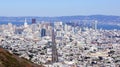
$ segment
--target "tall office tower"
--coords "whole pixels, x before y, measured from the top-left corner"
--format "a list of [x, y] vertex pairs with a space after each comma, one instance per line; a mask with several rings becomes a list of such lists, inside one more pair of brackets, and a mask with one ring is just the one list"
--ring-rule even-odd
[[24, 26], [25, 28], [28, 27], [27, 21], [26, 17], [25, 19]]
[[8, 27], [9, 31], [13, 33], [14, 30], [13, 27], [12, 23], [8, 23]]
[[95, 30], [97, 30], [97, 25], [98, 21], [95, 21]]
[[63, 22], [59, 22], [59, 25], [63, 25]]
[[65, 32], [69, 31], [68, 30], [68, 25], [66, 24], [65, 23], [64, 28]]
[[36, 19], [32, 19], [32, 24], [36, 23]]
[[95, 30], [97, 30], [97, 21], [94, 21], [92, 24], [92, 28]]
[[41, 31], [41, 37], [47, 36], [46, 35], [46, 29], [42, 28]]
[[74, 35], [75, 31], [75, 27], [72, 27], [72, 32]]
[[8, 23], [8, 27], [11, 28], [12, 28], [13, 24], [12, 26], [12, 23]]
[[49, 33], [47, 33], [48, 36], [52, 36], [52, 29], [51, 31], [52, 27], [53, 26], [48, 26], [48, 29], [47, 29]]
[[62, 33], [61, 29], [56, 29], [56, 37], [61, 37], [62, 36], [61, 32]]

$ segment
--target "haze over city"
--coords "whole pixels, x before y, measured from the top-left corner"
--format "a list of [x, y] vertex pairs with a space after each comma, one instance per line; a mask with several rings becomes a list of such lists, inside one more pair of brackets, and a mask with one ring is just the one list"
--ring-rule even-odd
[[0, 0], [0, 16], [43, 16], [41, 17], [46, 16], [64, 16], [81, 15], [98, 15], [96, 14], [105, 15], [115, 15], [120, 16], [120, 0]]

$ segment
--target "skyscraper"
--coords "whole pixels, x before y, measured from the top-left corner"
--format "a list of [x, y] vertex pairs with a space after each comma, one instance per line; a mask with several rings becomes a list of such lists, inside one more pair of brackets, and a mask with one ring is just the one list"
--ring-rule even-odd
[[32, 19], [32, 24], [36, 23], [36, 19]]
[[95, 21], [95, 30], [97, 30], [97, 25], [98, 21]]
[[47, 36], [46, 35], [46, 29], [42, 28], [41, 31], [41, 37]]
[[25, 28], [28, 27], [27, 21], [26, 17], [25, 19], [24, 26]]
[[97, 25], [98, 21], [94, 21], [92, 24], [92, 28], [96, 30], [97, 30]]

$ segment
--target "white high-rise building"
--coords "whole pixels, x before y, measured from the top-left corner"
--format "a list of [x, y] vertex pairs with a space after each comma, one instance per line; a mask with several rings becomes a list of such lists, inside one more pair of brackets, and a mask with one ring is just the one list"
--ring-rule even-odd
[[11, 30], [13, 25], [11, 24], [13, 23], [8, 23], [8, 29], [10, 29]]
[[68, 25], [66, 23], [64, 27], [65, 32], [69, 31], [68, 30]]
[[56, 31], [56, 37], [61, 37], [62, 35], [62, 31]]
[[95, 30], [97, 30], [97, 25], [98, 21], [95, 21]]
[[97, 30], [97, 23], [99, 22], [95, 21], [92, 23], [92, 28], [95, 30]]
[[28, 27], [27, 21], [26, 17], [25, 19], [24, 26], [25, 28]]
[[75, 28], [73, 26], [72, 28], [72, 32], [74, 35], [75, 31]]

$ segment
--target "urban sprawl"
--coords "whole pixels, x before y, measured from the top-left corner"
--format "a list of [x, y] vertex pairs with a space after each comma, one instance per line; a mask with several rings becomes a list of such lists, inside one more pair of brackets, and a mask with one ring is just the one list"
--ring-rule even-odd
[[94, 21], [94, 23], [92, 27], [91, 28], [78, 26], [71, 25], [61, 22], [53, 22], [55, 23], [44, 22], [36, 23], [36, 20], [34, 19], [32, 20], [33, 24], [27, 24], [27, 20], [25, 20], [24, 25], [19, 26], [9, 23], [6, 25], [0, 25], [0, 47], [1, 47], [7, 50], [11, 53], [19, 56], [20, 57], [24, 58], [31, 61], [32, 62], [37, 64], [41, 64], [46, 67], [120, 67], [120, 30], [115, 29], [113, 30], [109, 30], [97, 29], [97, 21]]

